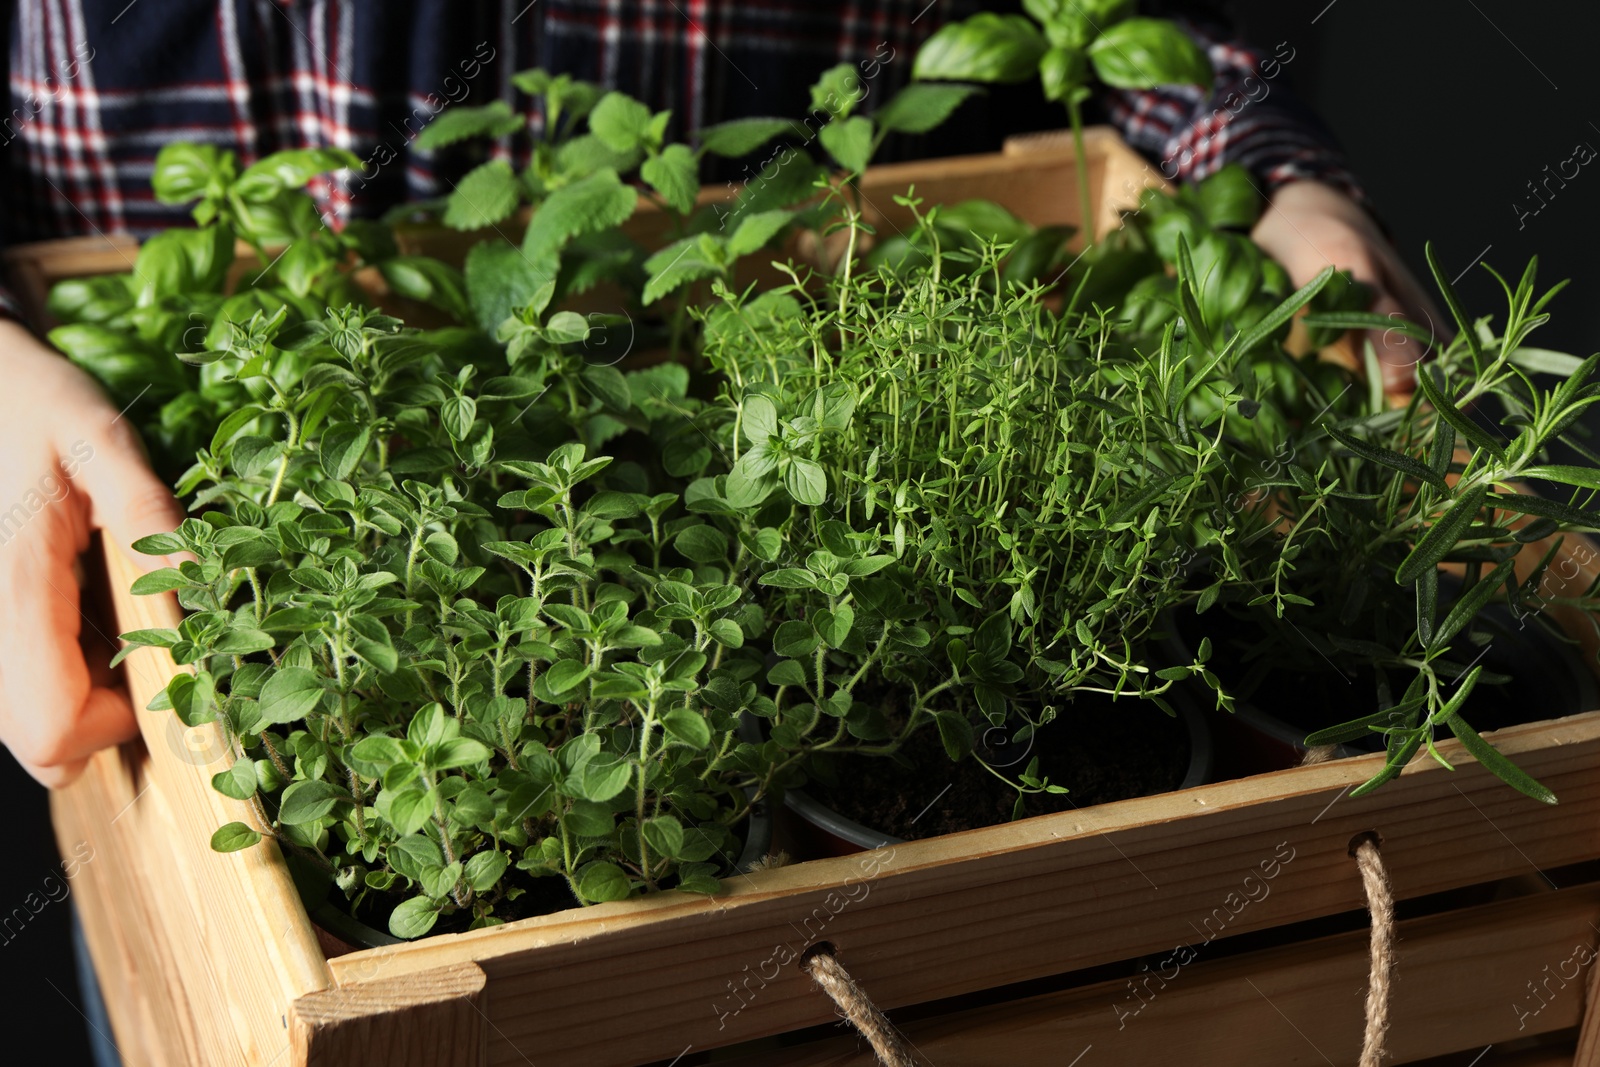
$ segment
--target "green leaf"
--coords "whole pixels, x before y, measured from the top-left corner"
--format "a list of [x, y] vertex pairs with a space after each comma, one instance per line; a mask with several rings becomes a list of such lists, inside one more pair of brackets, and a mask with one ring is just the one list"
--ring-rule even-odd
[[839, 648], [843, 646], [853, 627], [855, 619], [854, 609], [849, 604], [842, 604], [830, 611], [826, 610], [818, 612], [815, 621], [816, 631], [831, 648]]
[[475, 400], [471, 396], [459, 395], [447, 396], [440, 408], [440, 423], [454, 440], [463, 441], [470, 435], [473, 424], [477, 416]]
[[1081, 89], [1088, 80], [1087, 53], [1076, 44], [1061, 44], [1052, 47], [1040, 58], [1038, 69], [1040, 82], [1046, 99], [1055, 102], [1065, 102]]
[[1308, 327], [1341, 330], [1391, 330], [1427, 344], [1432, 339], [1428, 330], [1404, 318], [1367, 311], [1347, 310], [1309, 312], [1303, 319]]
[[1430, 641], [1424, 641], [1425, 646], [1432, 648], [1444, 646], [1475, 618], [1503, 581], [1515, 581], [1514, 560], [1508, 558], [1486, 576], [1481, 578], [1456, 601]]
[[729, 648], [737, 649], [744, 645], [744, 633], [733, 619], [715, 619], [707, 625], [707, 631], [719, 644]]
[[[546, 285], [553, 286], [556, 276], [556, 257], [537, 263], [515, 245], [493, 240], [476, 242], [467, 254], [464, 273], [474, 319], [481, 328], [491, 333], [517, 310], [536, 302], [536, 297]], [[544, 309], [535, 307], [535, 313]]]
[[266, 202], [284, 191], [303, 187], [319, 174], [342, 169], [361, 169], [362, 161], [345, 149], [326, 147], [281, 150], [266, 156], [243, 171], [233, 186], [232, 192], [247, 201]]
[[1505, 456], [1503, 446], [1461, 410], [1445, 395], [1442, 377], [1436, 377], [1439, 373], [1438, 368], [1423, 367], [1417, 375], [1417, 379], [1428, 401], [1440, 416], [1468, 441], [1499, 459], [1504, 460]]
[[1214, 79], [1212, 67], [1204, 52], [1194, 40], [1173, 22], [1153, 18], [1131, 18], [1110, 27], [1088, 46], [1089, 57], [1099, 78], [1108, 85], [1121, 89], [1150, 89], [1158, 86], [1188, 84], [1210, 89]]
[[1536, 516], [1553, 520], [1571, 528], [1586, 529], [1600, 528], [1600, 514], [1580, 510], [1569, 505], [1537, 496], [1525, 494], [1495, 493], [1491, 500], [1493, 506], [1518, 514]]
[[727, 241], [726, 250], [729, 258], [738, 258], [756, 251], [770, 242], [795, 217], [793, 212], [780, 209], [746, 214]]
[[331, 427], [322, 435], [318, 448], [321, 466], [329, 476], [337, 480], [347, 480], [355, 470], [371, 441], [372, 427], [367, 424], [356, 425], [347, 423]]
[[692, 710], [680, 707], [670, 711], [663, 716], [661, 721], [668, 734], [675, 739], [696, 749], [705, 749], [711, 744], [711, 730], [704, 717]]
[[709, 234], [698, 234], [685, 237], [668, 245], [647, 259], [644, 266], [648, 279], [642, 295], [643, 302], [649, 304], [693, 281], [722, 273], [726, 263], [726, 248], [721, 239]]
[[872, 118], [880, 129], [911, 134], [927, 133], [940, 125], [966, 100], [982, 91], [975, 86], [940, 84], [911, 83], [904, 87], [873, 113]]
[[321, 678], [307, 667], [281, 667], [276, 670], [263, 686], [259, 703], [259, 713], [262, 724], [281, 725], [302, 719], [316, 708], [325, 690]]
[[[1542, 803], [1554, 805], [1558, 802], [1554, 793], [1534, 779], [1482, 737], [1456, 713], [1452, 712], [1443, 720], [1455, 736], [1478, 762], [1504, 782], [1525, 795]], [[1462, 689], [1468, 689], [1482, 667], [1476, 667], [1461, 684]]]
[[1427, 569], [1420, 574], [1415, 584], [1416, 628], [1419, 641], [1425, 649], [1435, 644], [1435, 621], [1437, 617], [1438, 572], [1434, 569]]
[[1510, 362], [1528, 372], [1552, 374], [1564, 377], [1570, 377], [1578, 372], [1584, 361], [1578, 357], [1565, 353], [1545, 349], [1526, 347], [1519, 347], [1508, 356]]
[[[588, 322], [581, 314], [571, 311], [559, 311], [550, 317], [544, 328], [546, 339], [555, 344], [568, 344], [581, 342], [587, 337], [589, 330]], [[630, 400], [622, 405], [622, 411], [632, 404]]]
[[686, 215], [693, 211], [700, 186], [698, 178], [698, 165], [694, 153], [684, 144], [672, 144], [665, 147], [660, 154], [646, 161], [641, 168], [640, 175], [678, 214]]
[[643, 146], [649, 138], [652, 116], [648, 107], [623, 93], [612, 90], [603, 97], [589, 114], [589, 130], [608, 147], [616, 151], [624, 151]]
[[[1368, 795], [1382, 785], [1399, 775], [1421, 746], [1424, 736], [1424, 731], [1416, 730], [1409, 733], [1397, 749], [1392, 747], [1383, 768], [1366, 781], [1352, 790], [1349, 795], [1354, 798]], [[1391, 746], [1395, 743], [1391, 737]]]
[[847, 118], [836, 118], [821, 129], [818, 136], [822, 145], [839, 164], [854, 174], [864, 172], [870, 162], [873, 145], [874, 125], [870, 119], [860, 116], [854, 116]]
[[816, 648], [819, 636], [810, 620], [790, 619], [780, 624], [774, 632], [772, 641], [773, 651], [780, 656], [798, 659], [810, 655]]
[[1427, 532], [1411, 551], [1397, 573], [1397, 581], [1401, 584], [1408, 584], [1418, 579], [1423, 572], [1434, 569], [1443, 558], [1451, 552], [1473, 522], [1488, 496], [1486, 487], [1480, 485], [1460, 497], [1442, 517], [1429, 528]]
[[641, 826], [641, 831], [648, 845], [659, 855], [669, 858], [678, 858], [683, 850], [684, 842], [684, 831], [681, 823], [670, 814], [648, 818]]
[[809, 570], [793, 568], [783, 568], [762, 574], [758, 580], [759, 584], [781, 588], [802, 589], [814, 589], [816, 585], [816, 578]]
[[461, 322], [470, 322], [472, 318], [465, 281], [462, 272], [447, 264], [428, 256], [397, 255], [386, 258], [377, 265], [391, 290], [403, 297], [432, 305], [448, 312]]
[[132, 543], [133, 550], [141, 554], [154, 556], [184, 551], [186, 547], [185, 542], [178, 535], [170, 533], [163, 533], [150, 535], [140, 538]]
[[1414, 458], [1380, 446], [1372, 445], [1333, 427], [1328, 427], [1327, 432], [1343, 446], [1362, 458], [1398, 471], [1443, 490], [1448, 490], [1448, 484], [1442, 474], [1427, 464]]
[[118, 658], [111, 663], [113, 667], [130, 652], [139, 647], [150, 647], [171, 648], [181, 640], [177, 630], [161, 629], [144, 629], [121, 634], [120, 639], [128, 643], [118, 653]]
[[576, 878], [578, 894], [588, 903], [600, 903], [625, 899], [631, 894], [631, 885], [626, 875], [620, 867], [608, 862], [596, 861], [584, 865], [579, 871]]
[[254, 845], [262, 839], [262, 835], [242, 822], [235, 821], [226, 824], [215, 831], [210, 838], [210, 846], [212, 850], [221, 853], [238, 851]]
[[562, 823], [568, 832], [579, 836], [592, 837], [603, 837], [610, 834], [615, 826], [615, 819], [612, 812], [602, 804], [579, 799], [573, 801], [569, 810], [562, 817]]
[[587, 663], [569, 659], [559, 661], [553, 664], [540, 675], [541, 679], [551, 692], [558, 695], [566, 693], [587, 678], [592, 671], [592, 667]]
[[1466, 317], [1451, 283], [1447, 278], [1433, 251], [1431, 242], [1426, 242], [1425, 247], [1425, 256], [1436, 283], [1458, 328], [1460, 334], [1466, 342], [1470, 356], [1474, 365], [1481, 365], [1482, 355], [1481, 345], [1473, 325]]
[[583, 764], [579, 776], [579, 788], [582, 800], [606, 803], [627, 788], [630, 781], [634, 781], [634, 767], [625, 759], [609, 753], [603, 753]]
[[166, 592], [184, 588], [190, 584], [176, 568], [164, 568], [138, 576], [131, 586], [131, 592], [135, 595], [147, 595]]
[[1229, 228], [1247, 230], [1257, 222], [1262, 212], [1262, 198], [1245, 167], [1237, 163], [1229, 163], [1201, 181], [1197, 190], [1202, 214], [1210, 225], [1218, 229]]
[[1523, 468], [1519, 474], [1524, 478], [1545, 480], [1590, 489], [1600, 489], [1600, 469], [1566, 465], [1544, 465]]
[[974, 731], [971, 723], [963, 714], [947, 711], [940, 711], [934, 713], [941, 740], [951, 761], [958, 761], [972, 753], [974, 745]]
[[726, 560], [730, 545], [727, 535], [714, 527], [702, 524], [685, 528], [673, 539], [674, 548], [688, 559], [700, 563], [712, 563]]
[[206, 195], [218, 195], [232, 176], [232, 163], [225, 163], [223, 153], [214, 145], [177, 141], [163, 146], [156, 157], [151, 177], [151, 183], [157, 199], [164, 203], [175, 204], [185, 203]]
[[292, 783], [282, 792], [277, 821], [286, 825], [299, 825], [312, 822], [325, 816], [342, 800], [347, 800], [348, 796], [330, 783], [319, 780], [305, 780]]
[[415, 834], [434, 817], [436, 805], [436, 792], [418, 786], [394, 792], [384, 791], [388, 799], [388, 810], [387, 817], [395, 832], [401, 835]]
[[834, 118], [848, 117], [857, 105], [865, 96], [867, 91], [854, 64], [845, 62], [836, 65], [823, 72], [810, 89], [810, 113], [822, 113]]
[[211, 780], [213, 786], [218, 792], [237, 800], [247, 800], [256, 794], [257, 780], [253, 761], [247, 757], [241, 757], [228, 769], [213, 776]]
[[604, 169], [556, 190], [535, 210], [524, 238], [523, 249], [533, 263], [554, 262], [554, 257], [575, 236], [607, 230], [620, 225], [632, 215], [637, 202], [637, 193], [632, 187], [623, 184], [614, 170]]
[[794, 660], [782, 660], [773, 666], [767, 673], [767, 680], [770, 685], [777, 686], [801, 686], [807, 684], [807, 678], [804, 667]]
[[963, 21], [945, 25], [927, 39], [914, 57], [913, 79], [990, 82], [1021, 82], [1033, 77], [1048, 44], [1033, 23], [1022, 15], [981, 12]]
[[[1375, 727], [1381, 728], [1398, 721], [1404, 709], [1397, 707], [1384, 710], [1315, 732], [1307, 736], [1302, 743], [1307, 748], [1341, 744], [1371, 736]], [[1421, 702], [1414, 702], [1412, 707], [1418, 706]]]
[[753, 445], [763, 445], [773, 436], [778, 433], [778, 418], [776, 406], [770, 398], [761, 394], [747, 394], [740, 404], [740, 418], [742, 434], [746, 441]]
[[426, 762], [436, 770], [469, 767], [483, 763], [490, 758], [490, 750], [482, 743], [467, 737], [457, 737], [444, 740], [433, 746], [426, 752]]
[[825, 471], [818, 462], [794, 456], [790, 461], [784, 475], [784, 485], [796, 502], [807, 506], [819, 506], [825, 503], [827, 498], [827, 483]]
[[702, 128], [699, 133], [701, 151], [729, 158], [737, 158], [750, 154], [776, 137], [789, 131], [793, 124], [787, 119], [752, 117], [732, 120]]
[[497, 224], [515, 212], [520, 196], [520, 184], [509, 164], [503, 160], [492, 160], [473, 169], [455, 185], [447, 199], [447, 205], [443, 220], [447, 226], [460, 230], [473, 230]]
[[510, 858], [506, 853], [495, 850], [487, 850], [476, 853], [467, 860], [464, 869], [464, 878], [475, 893], [487, 893], [496, 885], [510, 865]]
[[198, 670], [190, 675], [178, 675], [166, 684], [166, 696], [183, 726], [201, 726], [217, 717], [214, 702], [216, 691], [210, 672]]
[[355, 743], [348, 751], [347, 760], [355, 770], [367, 777], [380, 777], [390, 765], [408, 760], [407, 753], [401, 742], [396, 738], [379, 735], [368, 735]]
[[395, 672], [399, 666], [399, 658], [388, 630], [380, 619], [358, 615], [350, 618], [351, 638], [350, 645], [354, 652], [381, 672], [388, 674]]
[[391, 914], [388, 923], [389, 932], [396, 937], [404, 939], [413, 939], [428, 933], [436, 923], [441, 906], [424, 896], [410, 897], [397, 906]]
[[480, 107], [463, 107], [458, 105], [439, 111], [416, 137], [414, 143], [417, 148], [432, 151], [464, 140], [481, 137], [497, 138], [518, 132], [524, 125], [523, 118], [513, 113], [507, 102], [497, 100]]

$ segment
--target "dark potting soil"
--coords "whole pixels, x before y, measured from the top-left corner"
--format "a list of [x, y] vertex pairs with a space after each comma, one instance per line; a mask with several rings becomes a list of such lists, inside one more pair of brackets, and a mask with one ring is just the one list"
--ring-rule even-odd
[[[1309, 733], [1380, 711], [1377, 672], [1334, 652], [1330, 661], [1317, 657], [1308, 642], [1305, 660], [1277, 659], [1248, 693], [1239, 688], [1259, 658], [1264, 642], [1260, 622], [1215, 609], [1201, 616], [1182, 609], [1174, 619], [1179, 641], [1190, 650], [1209, 635], [1214, 649], [1210, 666], [1228, 690], [1263, 713]], [[1491, 637], [1477, 662], [1485, 672], [1462, 708], [1462, 717], [1479, 732], [1591, 710], [1597, 703], [1596, 682], [1576, 648], [1550, 632], [1536, 619], [1521, 625], [1505, 606], [1492, 606], [1474, 627]], [[1392, 698], [1398, 699], [1411, 677], [1397, 673], [1390, 676]], [[1360, 748], [1382, 749], [1382, 738], [1374, 733]], [[1496, 682], [1491, 675], [1511, 679]]]
[[[1023, 801], [1023, 816], [1033, 816], [1173, 790], [1184, 780], [1190, 760], [1190, 742], [1185, 724], [1146, 701], [1080, 694], [1032, 742], [1004, 744], [999, 731], [990, 732], [993, 750], [979, 749], [990, 764], [1013, 778], [1037, 755], [1040, 775], [1069, 790], [1069, 794], [1028, 794]], [[894, 757], [850, 755], [816, 759], [805, 790], [818, 801], [857, 823], [899, 838], [917, 839], [1011, 821], [1017, 793], [969, 757], [953, 764], [945, 751], [937, 730], [931, 725], [914, 733]]]

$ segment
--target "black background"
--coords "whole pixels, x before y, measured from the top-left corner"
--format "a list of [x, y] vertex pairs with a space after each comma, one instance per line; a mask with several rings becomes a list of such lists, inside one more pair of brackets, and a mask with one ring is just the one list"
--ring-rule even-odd
[[[1600, 61], [1596, 55], [1597, 10], [1592, 0], [1411, 2], [1382, 0], [1245, 0], [1227, 5], [1246, 38], [1270, 51], [1282, 41], [1296, 52], [1280, 77], [1319, 112], [1341, 141], [1407, 262], [1424, 279], [1423, 242], [1430, 240], [1450, 277], [1466, 272], [1457, 286], [1470, 313], [1503, 313], [1498, 287], [1474, 262], [1481, 256], [1503, 274], [1518, 272], [1536, 254], [1546, 283], [1569, 277], [1572, 283], [1550, 308], [1554, 319], [1530, 343], [1586, 355], [1600, 346], [1594, 296], [1600, 273], [1588, 246], [1600, 227], [1600, 158], [1593, 161], [1520, 225], [1515, 205], [1536, 206], [1525, 187], [1586, 143], [1600, 149]], [[6, 978], [5, 1019], [13, 1040], [24, 1033], [49, 1045], [51, 1061], [64, 1066], [88, 1062], [68, 939], [69, 907], [51, 903], [13, 941], [0, 945], [0, 973]], [[10, 827], [4, 861], [0, 861], [0, 917], [59, 871], [43, 792], [5, 756], [0, 767], [0, 806]]]
[[1537, 207], [1526, 186], [1573, 155], [1579, 142], [1600, 150], [1600, 65], [1595, 54], [1596, 5], [1575, 0], [1517, 3], [1500, 0], [1400, 3], [1359, 0], [1243, 0], [1230, 6], [1243, 35], [1269, 49], [1285, 41], [1298, 53], [1282, 76], [1315, 108], [1342, 142], [1398, 247], [1420, 278], [1428, 279], [1422, 245], [1429, 240], [1451, 279], [1466, 271], [1457, 287], [1470, 314], [1503, 314], [1504, 298], [1492, 277], [1472, 263], [1479, 256], [1513, 282], [1531, 257], [1538, 255], [1542, 282], [1572, 281], [1550, 308], [1552, 319], [1529, 343], [1585, 356], [1600, 346], [1600, 328], [1593, 301], [1600, 270], [1588, 247], [1600, 222], [1600, 157], [1584, 168], [1520, 224], [1514, 204]]

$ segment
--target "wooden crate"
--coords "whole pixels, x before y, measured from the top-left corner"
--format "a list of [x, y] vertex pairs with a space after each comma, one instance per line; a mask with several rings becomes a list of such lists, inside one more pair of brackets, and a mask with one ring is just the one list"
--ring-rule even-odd
[[[389, 947], [328, 956], [272, 843], [222, 856], [207, 847], [212, 829], [247, 813], [208, 784], [228, 760], [215, 726], [184, 729], [170, 712], [139, 711], [143, 740], [96, 756], [81, 781], [51, 798], [62, 853], [84, 855], [73, 886], [125, 1063], [142, 1065], [567, 1065], [618, 1067], [671, 1063], [830, 1064], [868, 1062], [850, 1036], [774, 1050], [774, 1036], [837, 1023], [836, 1011], [794, 962], [804, 949], [825, 940], [878, 1004], [898, 1013], [929, 1064], [1143, 1064], [1177, 1048], [1191, 1064], [1354, 1063], [1365, 974], [1365, 929], [1318, 930], [1364, 905], [1349, 843], [1359, 833], [1378, 831], [1399, 899], [1408, 901], [1600, 859], [1600, 711], [1503, 730], [1494, 740], [1563, 800], [1550, 809], [1513, 793], [1447, 741], [1456, 772], [1425, 761], [1369, 798], [1346, 795], [1381, 763], [1379, 755], [1312, 766], [738, 876], [714, 899], [669, 893]], [[1538, 1013], [1518, 1015], [1533, 989], [1595, 938], [1600, 886], [1580, 877], [1570, 887], [1486, 902], [1470, 894], [1403, 925], [1391, 1063], [1547, 1040], [1489, 1063], [1572, 1063], [1585, 996], [1581, 977], [1551, 988]], [[930, 202], [989, 195], [1036, 222], [1074, 221], [1065, 149], [1045, 143], [985, 157], [884, 168], [869, 176], [868, 193], [912, 183]], [[129, 250], [78, 243], [11, 253], [36, 299], [59, 277], [126, 268]], [[1098, 133], [1091, 137], [1101, 232], [1151, 169]], [[127, 597], [134, 564], [112, 550], [106, 560], [120, 630], [176, 625], [179, 610], [171, 597]], [[177, 669], [162, 650], [140, 649], [126, 660], [129, 691], [140, 709]], [[1153, 993], [1128, 987], [1140, 958], [1160, 976], [1176, 947], [1208, 942]], [[1574, 582], [1600, 573], [1593, 547], [1569, 538]], [[1593, 656], [1593, 631], [1571, 625]]]
[[[139, 712], [146, 742], [96, 756], [82, 781], [53, 798], [63, 852], [87, 841], [94, 851], [74, 885], [119, 1042], [129, 1064], [646, 1064], [835, 1021], [835, 1010], [792, 960], [824, 939], [881, 1006], [917, 1006], [1143, 957], [1170, 989], [1147, 984], [1149, 1004], [1118, 977], [916, 1022], [908, 1031], [932, 1064], [974, 1063], [1058, 1064], [1093, 1043], [1098, 1063], [1139, 1063], [1180, 1039], [1192, 1064], [1315, 1062], [1353, 1063], [1367, 948], [1363, 930], [1213, 960], [1239, 937], [1304, 938], [1284, 927], [1361, 908], [1364, 899], [1349, 848], [1353, 836], [1375, 829], [1401, 900], [1600, 858], [1600, 711], [1503, 730], [1495, 741], [1562, 797], [1559, 808], [1540, 806], [1511, 791], [1446, 742], [1455, 773], [1427, 761], [1368, 798], [1345, 795], [1382, 762], [1378, 755], [1295, 769], [736, 877], [718, 898], [669, 894], [520, 921], [503, 927], [326, 958], [272, 845], [224, 855], [208, 851], [209, 830], [246, 812], [210, 788], [208, 776], [227, 764], [211, 726], [184, 730], [168, 712]], [[1530, 989], [1569, 966], [1577, 944], [1594, 948], [1600, 886], [1587, 884], [1430, 916], [1402, 928], [1394, 1049], [1407, 1060], [1568, 1029], [1582, 1016], [1581, 979], [1557, 983], [1539, 1012]], [[789, 1064], [865, 1063], [851, 1038], [810, 1049], [754, 1054], [729, 1062]], [[119, 627], [173, 626], [178, 610], [170, 598], [119, 598]], [[173, 669], [159, 650], [130, 655], [130, 690], [141, 708]], [[113, 591], [133, 577], [129, 560], [110, 556]], [[1211, 1019], [1281, 1022], [1282, 1026], [1217, 1027]], [[1196, 950], [1173, 975], [1172, 952], [1184, 944]]]

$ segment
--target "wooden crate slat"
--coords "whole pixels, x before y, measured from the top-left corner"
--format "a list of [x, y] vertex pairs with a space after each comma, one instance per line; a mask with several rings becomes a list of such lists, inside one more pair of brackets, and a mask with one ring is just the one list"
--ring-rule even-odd
[[[1589, 859], [1600, 849], [1599, 712], [1495, 734], [1503, 749], [1562, 796], [1560, 808], [1547, 808], [1514, 793], [1447, 742], [1456, 771], [1422, 763], [1374, 795], [1354, 801], [1343, 793], [1372, 773], [1382, 756], [1365, 757], [1072, 812], [731, 879], [726, 895], [702, 900], [675, 895], [526, 920], [490, 931], [437, 937], [395, 950], [352, 954], [330, 962], [337, 983], [358, 968], [381, 977], [476, 959], [494, 985], [492, 1063], [514, 1063], [532, 1046], [552, 1055], [585, 1055], [596, 1066], [642, 1062], [825, 1022], [832, 1016], [787, 957], [821, 938], [835, 943], [882, 1006], [919, 1003], [1154, 952], [1213, 933], [1232, 935], [1361, 907], [1361, 889], [1347, 846], [1357, 832], [1377, 828], [1401, 898]], [[603, 1049], [588, 1049], [597, 1028], [610, 1035]], [[736, 1000], [729, 982], [749, 990]]]
[[[127, 683], [146, 744], [128, 757], [115, 749], [96, 754], [83, 780], [61, 794], [60, 804], [72, 803], [97, 852], [117, 855], [125, 876], [109, 886], [100, 906], [117, 914], [125, 936], [151, 940], [154, 964], [138, 977], [153, 987], [139, 996], [169, 997], [175, 1011], [203, 1038], [201, 1046], [223, 1063], [274, 1063], [287, 1047], [285, 1009], [295, 998], [330, 986], [331, 974], [276, 845], [270, 843], [224, 856], [209, 849], [210, 833], [228, 821], [259, 822], [247, 804], [223, 796], [211, 787], [209, 777], [232, 763], [216, 725], [184, 729], [171, 711], [144, 710], [174, 669], [166, 651], [146, 647], [125, 659]], [[133, 597], [125, 592], [139, 571], [125, 553], [109, 549], [105, 552], [120, 631], [176, 626], [181, 615], [172, 595]], [[115, 788], [129, 773], [121, 768], [124, 758], [133, 758], [139, 790], [132, 800], [118, 803], [128, 787]], [[106, 825], [85, 824], [83, 812], [96, 808], [108, 813]], [[114, 990], [122, 978], [115, 966], [106, 966], [104, 982]], [[117, 959], [111, 948], [93, 945], [97, 958]]]
[[[1165, 1062], [1179, 1048], [1186, 1067], [1234, 1067], [1239, 1064], [1327, 1064], [1353, 1067], [1359, 1058], [1369, 961], [1367, 930], [1186, 966], [1154, 964], [1155, 975], [1135, 988], [1125, 979], [912, 1022], [902, 1029], [926, 1063], [943, 1067], [992, 1067], [1000, 1048], [1009, 1067], [1063, 1067], [1081, 1055], [1085, 1067], [1140, 1067]], [[1569, 1028], [1578, 1022], [1585, 1000], [1581, 962], [1572, 958], [1574, 945], [1594, 948], [1594, 919], [1600, 915], [1600, 886], [1587, 886], [1402, 922], [1386, 1062], [1399, 1063], [1519, 1040]], [[872, 1052], [852, 1035], [804, 1047], [727, 1061], [729, 1067], [876, 1067]], [[1555, 969], [1577, 975], [1571, 982], [1552, 979], [1542, 1010], [1525, 985], [1546, 978]], [[1574, 1062], [1557, 1054], [1538, 1054], [1544, 1062]]]
[[[51, 792], [52, 820], [60, 853], [81, 860], [71, 881], [76, 907], [101, 986], [112, 1029], [106, 1036], [115, 1043], [127, 1067], [199, 1061], [205, 1020], [198, 1019], [183, 987], [170, 976], [177, 972], [185, 926], [173, 938], [140, 937], [138, 932], [158, 928], [163, 917], [160, 895], [173, 867], [142, 864], [138, 840], [144, 832], [163, 832], [164, 813], [156, 801], [136, 804], [147, 784], [134, 745], [96, 755], [73, 787]], [[138, 995], [144, 989], [162, 991], [160, 996]]]
[[458, 964], [397, 979], [362, 983], [345, 989], [328, 989], [298, 998], [289, 1010], [295, 1064], [307, 1067], [355, 1067], [364, 1063], [377, 1067], [483, 1067], [489, 1019], [483, 1009], [487, 994], [484, 972], [473, 964]]

